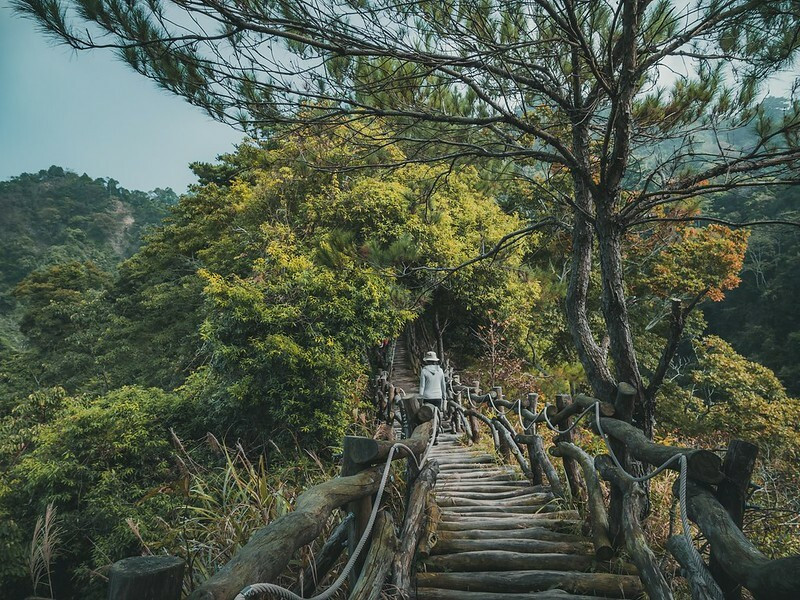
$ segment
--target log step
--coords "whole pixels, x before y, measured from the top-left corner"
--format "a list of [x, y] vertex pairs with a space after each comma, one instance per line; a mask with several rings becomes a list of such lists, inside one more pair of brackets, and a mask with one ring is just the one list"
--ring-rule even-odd
[[638, 577], [603, 573], [587, 573], [575, 571], [561, 571], [543, 570], [527, 571], [484, 572], [417, 573], [417, 587], [446, 589], [464, 591], [514, 593], [551, 590], [557, 588], [571, 593], [597, 595], [613, 598], [631, 598], [639, 596], [642, 592], [642, 585]]
[[578, 518], [577, 511], [562, 510], [557, 503], [529, 506], [504, 506], [499, 504], [494, 506], [454, 506], [440, 507], [443, 515], [453, 515], [467, 518], [471, 516], [476, 517], [482, 517], [489, 516], [493, 518], [515, 518], [522, 519], [524, 515], [535, 516], [554, 515], [556, 514], [565, 518]]
[[529, 487], [520, 487], [520, 488], [501, 491], [494, 491], [490, 492], [484, 491], [475, 491], [453, 488], [437, 488], [436, 498], [441, 498], [454, 497], [478, 500], [500, 500], [535, 495], [552, 499], [552, 494], [545, 492], [537, 492]]
[[636, 575], [636, 569], [631, 565], [596, 561], [593, 556], [561, 553], [548, 553], [536, 554], [499, 550], [484, 550], [432, 556], [426, 559], [423, 564], [426, 572], [477, 571], [542, 570], [560, 571], [605, 572], [626, 575]]
[[[523, 520], [499, 519], [487, 519], [474, 520], [440, 521], [437, 528], [442, 531], [491, 530], [503, 530], [524, 529], [532, 524], [532, 520], [528, 518]], [[575, 519], [565, 519], [561, 518], [547, 519], [541, 518], [534, 521], [535, 525], [559, 531], [572, 531], [580, 527], [582, 521]]]
[[560, 590], [550, 590], [541, 592], [523, 593], [519, 594], [490, 592], [475, 592], [458, 590], [418, 587], [416, 591], [416, 599], [421, 600], [607, 600], [607, 597], [576, 595]]
[[430, 456], [439, 462], [440, 471], [433, 493], [438, 509], [436, 544], [426, 548], [416, 576], [416, 599], [421, 600], [594, 600], [641, 597], [643, 588], [633, 566], [620, 561], [600, 562], [595, 558], [591, 541], [580, 533], [583, 522], [576, 510], [567, 510], [553, 495], [549, 486], [532, 486], [516, 466], [503, 465], [487, 453], [463, 447], [452, 437], [439, 436], [440, 443]]
[[479, 507], [493, 509], [504, 509], [514, 507], [532, 506], [541, 507], [551, 502], [555, 498], [550, 494], [540, 494], [534, 493], [521, 496], [506, 498], [498, 498], [494, 500], [484, 498], [482, 499], [474, 499], [469, 497], [450, 495], [443, 496], [436, 493], [436, 502], [441, 507]]
[[498, 530], [490, 530], [478, 529], [459, 531], [443, 531], [439, 532], [438, 537], [439, 541], [447, 540], [481, 539], [487, 540], [496, 539], [535, 539], [555, 541], [565, 541], [572, 542], [585, 541], [585, 537], [577, 534], [559, 531], [549, 528], [539, 526], [535, 527], [529, 527], [522, 529]]
[[578, 542], [571, 542], [533, 539], [439, 539], [432, 549], [431, 555], [451, 554], [478, 551], [498, 550], [503, 551], [534, 554], [538, 553], [549, 554], [555, 553], [560, 554], [592, 555], [592, 544], [586, 541]]

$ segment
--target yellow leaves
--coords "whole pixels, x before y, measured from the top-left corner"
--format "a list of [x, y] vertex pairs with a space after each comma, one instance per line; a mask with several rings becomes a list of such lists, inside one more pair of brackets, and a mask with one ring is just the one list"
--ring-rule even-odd
[[651, 276], [647, 282], [656, 294], [663, 297], [678, 296], [696, 296], [705, 292], [710, 299], [717, 301], [724, 299], [724, 291], [737, 287], [740, 282], [739, 274], [743, 264], [749, 233], [744, 230], [732, 230], [723, 226], [714, 224], [704, 228], [686, 228], [682, 233], [682, 239], [662, 251], [655, 261]]

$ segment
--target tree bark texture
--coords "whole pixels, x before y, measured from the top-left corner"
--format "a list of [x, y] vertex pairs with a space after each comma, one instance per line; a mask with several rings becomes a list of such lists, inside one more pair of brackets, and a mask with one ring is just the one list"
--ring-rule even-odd
[[313, 564], [306, 567], [300, 579], [291, 589], [295, 593], [304, 597], [310, 597], [336, 562], [344, 549], [347, 545], [348, 531], [354, 516], [350, 512], [334, 530], [319, 552], [314, 558]]
[[650, 600], [673, 600], [672, 592], [658, 565], [658, 561], [648, 545], [639, 520], [644, 500], [644, 492], [640, 485], [633, 482], [624, 476], [614, 464], [608, 455], [600, 455], [595, 460], [595, 466], [603, 478], [611, 482], [624, 492], [622, 524], [627, 551], [639, 571], [639, 575], [647, 591]]
[[390, 513], [382, 510], [376, 517], [371, 538], [371, 542], [362, 573], [349, 595], [349, 600], [380, 600], [384, 584], [390, 572], [392, 561], [397, 545], [393, 520]]
[[108, 600], [180, 600], [185, 566], [184, 561], [180, 558], [168, 556], [138, 556], [120, 560], [112, 565], [109, 577]]
[[422, 533], [428, 497], [435, 483], [439, 468], [437, 461], [429, 461], [422, 470], [414, 483], [408, 502], [397, 550], [392, 563], [393, 583], [401, 599], [409, 598], [412, 594], [412, 564]]
[[[744, 511], [748, 488], [758, 453], [758, 446], [739, 440], [731, 440], [722, 467], [724, 478], [718, 487], [715, 496], [731, 517], [732, 521], [741, 529], [743, 522]], [[727, 574], [717, 557], [716, 553], [712, 550], [709, 563], [710, 572], [721, 588], [726, 600], [739, 600], [741, 596], [741, 586]]]
[[674, 535], [667, 540], [666, 547], [679, 563], [682, 569], [682, 573], [689, 583], [692, 600], [723, 600], [723, 593], [704, 564], [699, 566], [693, 556], [694, 551], [689, 545], [684, 535]]
[[594, 460], [584, 451], [573, 443], [561, 442], [551, 449], [551, 453], [556, 456], [569, 456], [582, 468], [588, 496], [587, 503], [592, 529], [592, 538], [595, 550], [595, 555], [598, 560], [607, 561], [613, 557], [614, 551], [610, 539], [608, 517], [605, 507], [602, 488], [594, 464]]
[[[796, 600], [800, 595], [800, 556], [795, 556], [771, 560], [760, 552], [744, 535], [728, 513], [709, 490], [689, 480], [687, 487], [687, 504], [689, 518], [695, 522], [709, 541], [720, 565], [734, 580], [748, 589], [756, 600]], [[678, 496], [677, 481], [672, 493]]]

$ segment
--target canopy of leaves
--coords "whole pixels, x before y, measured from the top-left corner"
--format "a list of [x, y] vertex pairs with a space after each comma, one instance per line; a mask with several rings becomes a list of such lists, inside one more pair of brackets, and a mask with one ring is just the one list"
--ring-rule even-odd
[[412, 165], [394, 171], [374, 166], [344, 175], [313, 168], [303, 160], [314, 156], [345, 164], [358, 150], [356, 143], [342, 144], [343, 132], [330, 136], [298, 131], [278, 144], [247, 143], [214, 165], [194, 165], [201, 182], [179, 200], [162, 226], [151, 231], [140, 250], [116, 268], [104, 270], [92, 261], [63, 262], [30, 273], [15, 285], [14, 298], [19, 302], [24, 349], [7, 352], [0, 366], [0, 509], [8, 543], [1, 548], [0, 594], [25, 595], [23, 551], [37, 518], [53, 503], [69, 544], [55, 564], [54, 588], [59, 597], [99, 598], [101, 586], [87, 582], [90, 575], [111, 561], [139, 550], [143, 540], [182, 539], [171, 526], [183, 501], [203, 505], [217, 490], [186, 492], [185, 452], [174, 452], [169, 428], [183, 439], [197, 440], [209, 432], [240, 443], [242, 456], [260, 455], [271, 465], [294, 458], [279, 453], [292, 445], [329, 454], [359, 407], [369, 372], [368, 352], [384, 339], [396, 336], [411, 319], [434, 306], [456, 319], [466, 319], [465, 330], [481, 322], [488, 308], [513, 316], [519, 333], [528, 328], [528, 310], [539, 284], [522, 266], [523, 251], [533, 240], [508, 247], [490, 263], [477, 263], [456, 271], [450, 270], [522, 226], [519, 218], [504, 213], [487, 193], [475, 169]]
[[34, 174], [24, 174], [0, 183], [0, 311], [0, 349], [21, 347], [23, 340], [18, 329], [20, 315], [17, 300], [12, 293], [13, 288], [28, 275], [38, 270], [44, 271], [50, 266], [70, 262], [92, 262], [100, 269], [110, 271], [122, 260], [130, 256], [138, 249], [144, 232], [161, 221], [178, 198], [171, 190], [158, 189], [148, 193], [119, 188], [113, 179], [93, 179], [86, 175], [78, 175], [55, 166]]
[[[750, 237], [742, 274], [742, 284], [727, 294], [725, 302], [704, 308], [710, 331], [727, 340], [743, 355], [774, 370], [792, 395], [800, 395], [800, 312], [796, 309], [800, 292], [800, 230], [788, 226], [756, 228]], [[782, 216], [797, 219], [800, 215], [798, 208], [798, 187], [771, 189], [762, 188], [729, 193], [714, 199], [711, 209], [722, 217], [737, 219], [752, 219], [762, 215], [767, 217]]]

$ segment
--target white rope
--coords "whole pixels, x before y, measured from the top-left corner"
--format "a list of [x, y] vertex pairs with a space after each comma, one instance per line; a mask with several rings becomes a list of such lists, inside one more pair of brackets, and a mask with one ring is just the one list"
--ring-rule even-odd
[[[342, 585], [349, 575], [370, 535], [380, 508], [380, 502], [387, 483], [394, 454], [398, 448], [404, 448], [420, 470], [426, 462], [436, 437], [439, 418], [439, 409], [433, 405], [434, 412], [432, 432], [424, 453], [418, 461], [413, 452], [407, 445], [400, 442], [394, 443], [390, 449], [383, 471], [380, 484], [374, 500], [374, 505], [367, 524], [361, 537], [344, 568], [333, 584], [321, 593], [311, 598], [310, 600], [328, 600]], [[240, 591], [234, 600], [247, 600], [266, 594], [285, 600], [306, 600], [300, 596], [290, 590], [276, 584], [268, 583], [256, 583], [247, 586]]]

